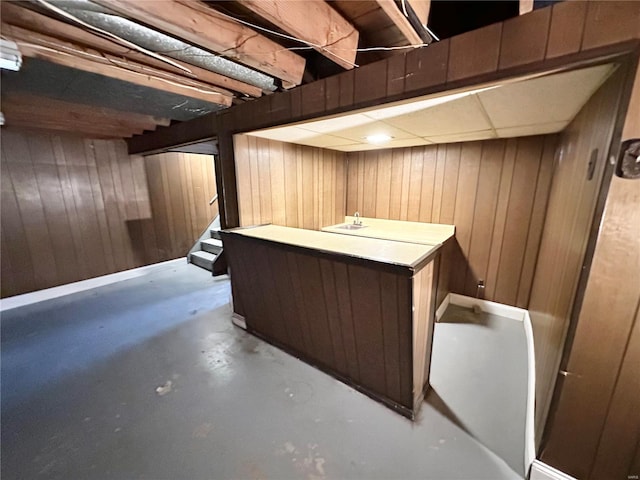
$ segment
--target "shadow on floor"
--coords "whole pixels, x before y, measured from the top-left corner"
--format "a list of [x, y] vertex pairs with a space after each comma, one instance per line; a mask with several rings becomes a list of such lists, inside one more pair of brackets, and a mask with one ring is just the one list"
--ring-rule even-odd
[[440, 396], [434, 388], [430, 388], [428, 393], [425, 399], [425, 402], [431, 405], [435, 409], [469, 435], [473, 436], [472, 434], [454, 412], [446, 403]]

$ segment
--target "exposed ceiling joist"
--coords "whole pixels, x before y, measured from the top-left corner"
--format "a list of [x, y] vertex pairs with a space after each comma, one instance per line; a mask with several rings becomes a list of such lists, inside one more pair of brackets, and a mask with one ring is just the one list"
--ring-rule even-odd
[[[62, 22], [9, 2], [1, 2], [1, 10], [3, 22], [72, 42], [108, 53], [121, 56], [130, 60], [178, 75], [188, 75], [183, 71], [171, 65], [139, 52], [134, 51], [129, 48], [78, 27]], [[219, 87], [255, 97], [261, 96], [262, 92], [260, 88], [245, 83], [196, 66], [184, 63], [191, 72], [191, 78]], [[231, 93], [221, 89], [221, 93]]]
[[33, 120], [59, 121], [64, 124], [97, 125], [101, 127], [111, 127], [118, 130], [132, 132], [153, 131], [158, 125], [165, 126], [171, 124], [169, 119], [99, 107], [68, 102], [26, 93], [15, 93], [2, 95], [2, 109], [9, 124], [15, 118], [20, 118], [28, 114]]
[[141, 129], [133, 129], [115, 125], [99, 124], [94, 122], [90, 123], [85, 120], [77, 120], [57, 117], [53, 117], [47, 114], [35, 115], [30, 112], [16, 109], [12, 106], [6, 108], [3, 103], [3, 113], [5, 116], [5, 125], [1, 128], [10, 127], [23, 127], [37, 129], [51, 130], [65, 132], [90, 136], [94, 138], [115, 138], [132, 137], [133, 135], [143, 133]]
[[188, 97], [195, 98], [226, 107], [230, 106], [232, 102], [232, 97], [224, 94], [210, 86], [201, 82], [169, 73], [141, 64], [67, 42], [21, 28], [2, 23], [2, 32], [18, 44], [21, 52], [26, 57], [35, 57], [61, 65], [155, 89]]
[[297, 85], [301, 83], [305, 66], [304, 58], [286, 49], [262, 35], [198, 1], [190, 0], [165, 0], [147, 1], [125, 0], [96, 0], [95, 2], [120, 14], [153, 27], [204, 48], [240, 62], [282, 80], [287, 84]]
[[307, 42], [316, 50], [334, 62], [346, 69], [354, 68], [358, 45], [359, 32], [324, 0], [309, 0], [302, 2], [283, 2], [276, 0], [244, 0], [241, 5], [291, 35]]
[[129, 130], [121, 129], [116, 129], [110, 126], [98, 126], [84, 125], [77, 123], [70, 123], [41, 119], [35, 120], [24, 115], [18, 115], [6, 121], [6, 127], [18, 127], [42, 130], [51, 130], [61, 132], [73, 133], [92, 138], [108, 139], [121, 138], [130, 138], [137, 133]]
[[376, 0], [377, 3], [396, 26], [402, 33], [411, 45], [419, 45], [423, 44], [423, 40], [418, 34], [402, 11], [399, 10], [394, 0]]

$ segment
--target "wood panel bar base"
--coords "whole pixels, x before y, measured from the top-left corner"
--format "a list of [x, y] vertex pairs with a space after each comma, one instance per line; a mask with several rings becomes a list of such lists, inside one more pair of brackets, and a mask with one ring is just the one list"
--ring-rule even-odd
[[[437, 277], [440, 248], [429, 245], [421, 245], [268, 225], [228, 230], [221, 233], [229, 260], [234, 312], [244, 317], [249, 332], [312, 365], [410, 419], [417, 415], [428, 387], [434, 321]], [[317, 242], [327, 245], [326, 249], [315, 246]]]

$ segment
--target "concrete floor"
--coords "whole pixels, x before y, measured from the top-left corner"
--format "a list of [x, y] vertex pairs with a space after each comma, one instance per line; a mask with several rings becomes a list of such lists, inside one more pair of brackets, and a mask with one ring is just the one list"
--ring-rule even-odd
[[431, 380], [433, 395], [437, 395], [448, 410], [450, 418], [507, 462], [512, 469], [524, 476], [525, 429], [527, 396], [527, 347], [523, 322], [482, 312], [476, 314], [471, 309], [450, 305], [434, 330], [433, 357]]
[[[212, 278], [208, 272], [186, 264], [90, 291], [4, 312], [1, 320], [2, 479], [294, 479], [355, 478], [404, 479], [513, 479], [520, 478], [507, 464], [471, 435], [447, 402], [440, 379], [437, 393], [430, 394], [417, 422], [413, 423], [336, 380], [230, 325], [229, 280]], [[456, 377], [451, 370], [447, 376], [454, 382]]]

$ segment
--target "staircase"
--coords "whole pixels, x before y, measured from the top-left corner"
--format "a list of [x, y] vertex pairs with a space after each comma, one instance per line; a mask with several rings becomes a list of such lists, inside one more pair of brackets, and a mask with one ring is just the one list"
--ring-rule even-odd
[[226, 273], [226, 265], [222, 271], [218, 267], [214, 273], [214, 265], [221, 263], [223, 252], [223, 246], [219, 232], [220, 230], [220, 218], [217, 216], [191, 250], [188, 255], [188, 261], [193, 264], [206, 270], [211, 271], [213, 275], [218, 275]]

